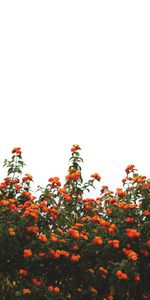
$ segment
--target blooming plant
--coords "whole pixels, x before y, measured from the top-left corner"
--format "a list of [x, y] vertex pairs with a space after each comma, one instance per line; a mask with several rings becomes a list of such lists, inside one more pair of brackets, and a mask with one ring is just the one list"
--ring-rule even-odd
[[150, 299], [150, 294], [148, 278], [150, 278], [150, 262], [149, 258], [150, 248], [150, 180], [145, 176], [139, 175], [133, 164], [126, 167], [126, 177], [122, 180], [123, 186], [114, 192], [110, 191], [108, 186], [102, 186], [97, 198], [84, 197], [86, 191], [90, 192], [90, 188], [94, 186], [95, 181], [101, 181], [99, 173], [92, 174], [87, 182], [83, 182], [81, 165], [83, 161], [80, 155], [80, 145], [73, 145], [71, 149], [71, 156], [69, 162], [69, 167], [63, 186], [58, 177], [52, 177], [48, 179], [48, 183], [45, 188], [39, 188], [40, 196], [36, 197], [32, 191], [32, 177], [29, 173], [22, 176], [23, 163], [21, 148], [13, 148], [11, 161], [5, 160], [4, 164], [7, 168], [8, 172], [7, 176], [0, 185], [0, 299], [5, 300], [15, 299], [48, 300], [56, 299], [65, 300], [69, 299], [76, 300], [114, 300]]

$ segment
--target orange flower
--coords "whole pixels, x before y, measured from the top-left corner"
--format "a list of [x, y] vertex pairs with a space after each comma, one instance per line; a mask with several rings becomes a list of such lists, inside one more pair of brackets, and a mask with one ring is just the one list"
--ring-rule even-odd
[[60, 288], [58, 287], [54, 287], [53, 291], [57, 294], [60, 293]]
[[86, 211], [91, 210], [92, 206], [88, 204], [87, 205], [86, 203], [85, 208]]
[[107, 209], [106, 211], [108, 214], [112, 214], [112, 210], [111, 209]]
[[72, 167], [71, 166], [68, 170], [69, 173], [73, 173], [77, 171], [77, 169]]
[[1, 204], [5, 206], [9, 204], [9, 201], [4, 199], [5, 200], [1, 200], [0, 203]]
[[128, 165], [125, 170], [125, 171], [127, 174], [134, 171], [135, 165], [131, 164], [132, 165]]
[[27, 288], [25, 288], [22, 290], [23, 294], [31, 294], [31, 290]]
[[40, 286], [41, 285], [41, 281], [39, 281], [35, 278], [33, 278], [32, 281], [36, 286]]
[[33, 220], [36, 220], [38, 219], [38, 215], [36, 211], [34, 212], [34, 211], [29, 214], [35, 219]]
[[119, 208], [123, 208], [126, 204], [125, 202], [119, 202], [118, 205]]
[[6, 188], [7, 185], [6, 182], [2, 182], [1, 184], [0, 182], [0, 189]]
[[119, 197], [123, 197], [126, 196], [126, 192], [125, 192], [120, 188], [118, 188], [117, 191]]
[[55, 229], [61, 234], [63, 234], [63, 230], [60, 228]]
[[75, 245], [73, 245], [72, 248], [74, 250], [78, 250], [79, 248], [79, 246]]
[[61, 186], [61, 183], [59, 177], [52, 177], [54, 178], [49, 178], [48, 181], [51, 182], [52, 182], [51, 187], [52, 188], [54, 188], [58, 186]]
[[24, 191], [23, 190], [22, 195], [28, 198], [30, 198], [31, 194], [30, 192]]
[[85, 240], [88, 240], [88, 236], [82, 232], [81, 231], [80, 236], [81, 238]]
[[30, 226], [25, 229], [29, 232], [36, 233], [37, 233], [39, 229], [39, 227], [37, 226]]
[[71, 175], [66, 175], [65, 177], [68, 182], [70, 182], [71, 177], [69, 176]]
[[120, 242], [117, 240], [113, 240], [113, 244], [114, 248], [119, 248]]
[[13, 147], [12, 153], [15, 153], [21, 155], [22, 151], [21, 153], [21, 148], [19, 147], [15, 147], [14, 149]]
[[125, 178], [124, 179], [123, 177], [122, 182], [124, 185], [127, 180], [126, 178]]
[[90, 290], [92, 293], [97, 294], [98, 292], [96, 288], [92, 287], [91, 286]]
[[[93, 216], [91, 219], [91, 221], [96, 222], [98, 222], [98, 224], [101, 220], [99, 216], [97, 215]], [[102, 225], [102, 224], [101, 223], [101, 225]]]
[[142, 189], [145, 190], [149, 190], [149, 183], [146, 183], [142, 185]]
[[54, 253], [54, 256], [57, 260], [59, 258], [61, 254], [60, 255], [60, 250], [56, 250]]
[[28, 273], [27, 270], [23, 269], [20, 269], [19, 272], [19, 274], [23, 276], [27, 276]]
[[14, 228], [10, 227], [9, 230], [8, 230], [10, 235], [12, 236], [16, 235], [15, 234]]
[[134, 277], [135, 281], [140, 281], [140, 274], [136, 274]]
[[115, 224], [111, 224], [108, 230], [108, 232], [113, 233], [114, 233], [114, 232], [116, 229], [116, 225]]
[[54, 288], [51, 284], [49, 287], [48, 285], [48, 291], [52, 292]]
[[64, 239], [60, 239], [59, 242], [62, 243], [66, 243], [66, 240]]
[[57, 210], [53, 207], [51, 208], [49, 208], [50, 213], [55, 214], [57, 214]]
[[60, 288], [58, 287], [54, 287], [51, 285], [49, 286], [48, 287], [48, 291], [53, 292], [57, 294], [60, 293]]
[[113, 244], [114, 249], [115, 248], [119, 248], [119, 244], [120, 244], [119, 240], [113, 239], [115, 240], [110, 240], [106, 243], [111, 244]]
[[105, 274], [108, 274], [108, 270], [103, 267], [99, 267], [99, 271]]
[[41, 252], [37, 255], [40, 257], [44, 257], [45, 255], [45, 253], [43, 252]]
[[14, 203], [11, 203], [10, 206], [10, 210], [13, 212], [18, 212], [18, 209]]
[[59, 182], [59, 177], [52, 177], [54, 178], [51, 177], [47, 180], [50, 182], [55, 182], [55, 183]]
[[146, 243], [146, 244], [150, 249], [150, 241], [149, 239]]
[[99, 181], [100, 181], [101, 177], [98, 173], [95, 173], [91, 175], [91, 177]]
[[32, 181], [33, 177], [29, 174], [25, 174], [25, 177], [22, 178], [22, 181], [25, 182], [29, 180], [30, 181]]
[[[123, 207], [124, 210], [136, 208], [138, 206], [135, 204], [128, 204]], [[132, 218], [131, 217], [131, 219], [132, 219]]]
[[140, 235], [140, 234], [137, 230], [128, 228], [127, 230], [126, 228], [127, 236], [130, 238], [139, 237]]
[[107, 243], [108, 245], [112, 244], [112, 240], [108, 240]]
[[45, 207], [45, 201], [41, 201], [39, 204], [39, 206], [41, 209], [44, 205]]
[[40, 233], [40, 236], [39, 234], [38, 239], [42, 241], [43, 242], [47, 242], [48, 240], [45, 234]]
[[64, 194], [63, 197], [66, 201], [70, 202], [71, 200], [71, 199], [70, 195], [66, 194]]
[[81, 219], [82, 222], [87, 222], [85, 221], [92, 219], [88, 216], [86, 216]]
[[75, 223], [75, 225], [71, 227], [76, 228], [83, 227], [84, 225], [80, 223]]
[[61, 251], [59, 250], [55, 250], [51, 249], [50, 252], [51, 255], [54, 256], [55, 259], [58, 259], [60, 257], [61, 253]]
[[30, 207], [32, 204], [30, 201], [25, 201], [23, 206], [26, 208]]
[[74, 144], [71, 149], [71, 152], [76, 152], [76, 151], [81, 149], [79, 145], [78, 144]]
[[126, 222], [130, 223], [134, 222], [134, 218], [128, 217], [126, 217], [125, 220]]
[[95, 273], [94, 269], [90, 268], [89, 267], [88, 271], [93, 274], [94, 273]]
[[119, 270], [120, 271], [118, 271], [115, 273], [116, 275], [119, 279], [124, 279], [122, 280], [128, 279], [128, 278], [127, 274]]
[[9, 201], [10, 203], [14, 203], [18, 201], [15, 199], [10, 199]]
[[114, 298], [112, 294], [110, 293], [108, 296], [108, 300], [113, 300]]
[[56, 235], [57, 234], [52, 233], [51, 236], [51, 241], [53, 242], [57, 242], [58, 240], [58, 239]]
[[28, 257], [32, 256], [32, 252], [31, 249], [24, 249], [23, 252], [23, 256], [24, 258], [28, 258]]
[[108, 190], [108, 186], [106, 185], [105, 185], [101, 187], [101, 193], [104, 193], [105, 190]]
[[72, 260], [70, 261], [77, 262], [78, 262], [81, 257], [80, 255], [72, 254], [70, 258]]
[[72, 173], [70, 176], [73, 180], [77, 181], [79, 178], [81, 174], [80, 172], [74, 172], [76, 173]]
[[18, 191], [20, 191], [20, 185], [16, 183], [15, 185], [14, 183], [14, 188]]
[[146, 210], [142, 213], [146, 216], [150, 216], [150, 211]]
[[133, 252], [135, 251], [129, 250], [130, 251], [128, 255], [129, 259], [133, 261], [136, 261], [138, 257], [137, 253]]
[[98, 237], [95, 237], [92, 241], [93, 244], [101, 245], [103, 242], [101, 238], [97, 236]]
[[58, 252], [62, 255], [66, 257], [69, 257], [69, 252], [64, 250], [61, 250]]
[[58, 194], [61, 194], [66, 193], [66, 189], [65, 188], [61, 188], [58, 190]]
[[137, 181], [138, 183], [142, 183], [143, 181], [143, 179], [142, 178], [138, 178]]
[[75, 239], [78, 239], [79, 237], [80, 236], [78, 231], [73, 229], [68, 229], [68, 233]]

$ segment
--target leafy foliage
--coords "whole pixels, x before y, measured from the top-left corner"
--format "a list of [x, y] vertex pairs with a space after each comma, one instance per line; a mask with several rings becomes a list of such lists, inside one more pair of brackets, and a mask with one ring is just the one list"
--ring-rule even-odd
[[33, 178], [29, 173], [22, 177], [23, 163], [21, 149], [17, 147], [12, 150], [12, 157], [11, 161], [5, 160], [4, 164], [7, 168], [9, 174], [0, 185], [0, 299], [30, 299], [49, 300], [56, 299], [64, 300], [68, 299], [77, 300], [101, 300], [118, 300], [149, 299], [150, 295], [148, 280], [150, 273], [149, 251], [150, 247], [150, 224], [149, 220], [150, 214], [150, 180], [139, 174], [133, 164], [126, 167], [126, 176], [122, 181], [124, 187], [116, 189], [115, 193], [109, 190], [108, 186], [101, 186], [99, 198], [85, 198], [84, 193], [94, 186], [95, 179], [100, 181], [101, 177], [98, 173], [92, 174], [88, 182], [83, 182], [81, 165], [84, 161], [80, 156], [80, 145], [74, 145], [71, 149], [71, 155], [68, 172], [65, 178], [65, 183], [62, 187], [59, 177], [49, 178], [45, 188], [39, 188], [40, 194], [38, 198], [31, 192]]

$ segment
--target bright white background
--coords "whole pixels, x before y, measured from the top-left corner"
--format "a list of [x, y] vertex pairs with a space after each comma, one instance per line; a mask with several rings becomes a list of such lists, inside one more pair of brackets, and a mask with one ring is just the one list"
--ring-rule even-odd
[[[81, 145], [84, 162], [84, 174], [86, 179], [92, 172], [99, 172], [103, 178], [101, 184], [107, 184], [113, 189], [121, 185], [121, 180], [125, 175], [124, 170], [127, 165], [133, 162], [142, 174], [149, 176], [150, 172], [150, 154], [149, 137], [150, 123], [149, 119], [150, 83], [150, 1], [87, 1], [78, 0], [60, 1], [37, 1], [30, 0], [8, 1], [0, 1], [0, 166], [2, 171], [3, 160], [11, 155], [11, 149], [16, 146], [20, 146], [23, 151], [23, 156], [27, 166], [26, 171], [33, 175], [36, 184], [46, 184], [49, 177], [58, 176], [63, 180], [68, 168], [68, 161], [72, 144], [77, 143]], [[6, 175], [4, 170], [0, 174], [1, 178]]]

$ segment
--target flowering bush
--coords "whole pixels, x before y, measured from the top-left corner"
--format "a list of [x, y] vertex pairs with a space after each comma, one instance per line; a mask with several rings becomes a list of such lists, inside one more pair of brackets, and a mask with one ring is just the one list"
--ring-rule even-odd
[[105, 300], [122, 299], [126, 300], [139, 299], [149, 299], [150, 296], [148, 278], [150, 278], [150, 263], [149, 259], [150, 239], [150, 206], [149, 202], [150, 196], [150, 180], [143, 176], [139, 175], [133, 164], [126, 168], [126, 177], [122, 180], [123, 187], [117, 189], [115, 193], [109, 190], [108, 186], [102, 186], [98, 198], [84, 198], [85, 191], [90, 191], [90, 187], [94, 187], [95, 180], [100, 181], [101, 177], [98, 173], [92, 174], [87, 182], [83, 182], [81, 166], [83, 161], [80, 155], [80, 145], [73, 145], [69, 162], [69, 168], [63, 187], [58, 177], [49, 178], [47, 186], [39, 189], [41, 194], [37, 199], [32, 193], [32, 177], [29, 173], [22, 177], [22, 169], [24, 165], [20, 148], [13, 148], [11, 161], [5, 160], [4, 164], [7, 168], [9, 174], [0, 185], [0, 299], [28, 299], [49, 300], [56, 299], [64, 300], [69, 299], [78, 300]]

